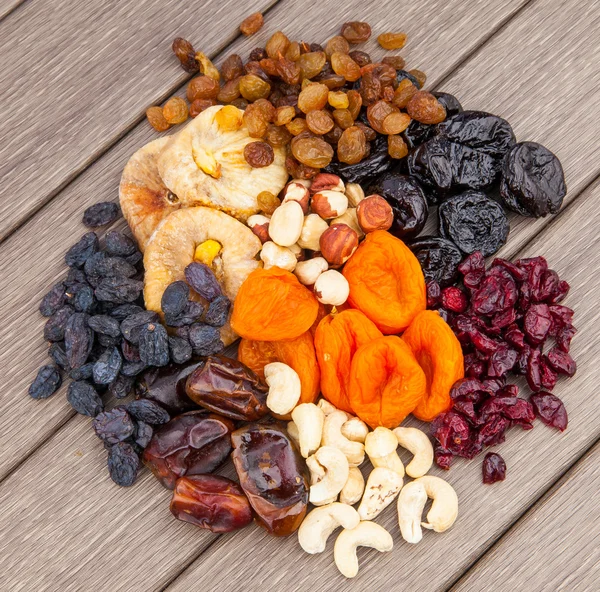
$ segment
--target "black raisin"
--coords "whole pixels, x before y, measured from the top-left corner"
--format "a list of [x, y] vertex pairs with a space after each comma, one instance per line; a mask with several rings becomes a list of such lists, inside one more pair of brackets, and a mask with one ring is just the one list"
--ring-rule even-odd
[[200, 356], [207, 356], [219, 353], [225, 348], [220, 338], [220, 333], [218, 328], [203, 324], [195, 323], [190, 327], [189, 340], [193, 348], [194, 354]]
[[70, 371], [69, 376], [72, 380], [86, 380], [91, 379], [93, 375], [94, 362], [83, 364], [83, 365]]
[[168, 314], [165, 315], [165, 323], [171, 327], [182, 327], [190, 325], [200, 319], [203, 315], [205, 311], [205, 306], [199, 302], [193, 301], [189, 301], [181, 314], [176, 316]]
[[110, 315], [116, 319], [120, 322], [126, 318], [130, 316], [144, 311], [143, 307], [133, 304], [123, 304], [118, 306], [117, 306], [111, 310]]
[[94, 232], [88, 232], [82, 236], [82, 238], [68, 250], [65, 256], [65, 262], [70, 267], [80, 268], [83, 267], [88, 258], [98, 252], [99, 248], [99, 242], [97, 234]]
[[133, 277], [137, 272], [136, 268], [127, 262], [123, 257], [111, 257], [95, 258], [90, 266], [89, 273], [101, 277]]
[[100, 334], [95, 337], [97, 337], [97, 341], [99, 345], [105, 348], [110, 348], [119, 345], [121, 340], [118, 338], [103, 334]]
[[128, 362], [140, 362], [139, 354], [139, 350], [136, 346], [125, 339], [121, 340], [121, 349], [124, 359]]
[[137, 251], [131, 255], [124, 257], [125, 260], [129, 265], [136, 266], [143, 260], [143, 254], [139, 251]]
[[463, 258], [461, 251], [451, 241], [441, 238], [429, 236], [424, 236], [410, 242], [408, 245], [420, 262], [426, 282], [435, 281], [442, 287], [450, 285], [454, 282], [458, 274], [458, 266], [461, 262]]
[[122, 363], [122, 357], [117, 347], [112, 347], [105, 350], [105, 351], [95, 363], [93, 371], [93, 379], [96, 384], [110, 384], [118, 375], [121, 369]]
[[227, 321], [231, 306], [231, 301], [225, 295], [218, 297], [209, 304], [203, 319], [204, 323], [216, 327], [222, 327]]
[[127, 278], [115, 277], [102, 278], [95, 291], [96, 299], [103, 301], [112, 302], [116, 304], [122, 304], [135, 301], [140, 295], [143, 289], [143, 282]]
[[169, 336], [169, 345], [170, 357], [173, 362], [177, 364], [182, 364], [191, 359], [193, 351], [191, 345], [187, 340], [174, 336]]
[[30, 396], [35, 399], [46, 399], [56, 392], [60, 387], [62, 383], [60, 372], [57, 366], [50, 364], [41, 367], [38, 372], [28, 391]]
[[55, 362], [57, 366], [66, 371], [69, 371], [69, 366], [68, 361], [63, 345], [59, 343], [53, 343], [49, 348], [48, 353], [49, 357]]
[[86, 284], [75, 284], [67, 289], [66, 293], [67, 301], [74, 307], [77, 312], [83, 312], [87, 313], [91, 312], [95, 304], [94, 291], [90, 285]]
[[153, 311], [143, 311], [127, 317], [121, 322], [120, 329], [125, 339], [134, 344], [138, 344], [140, 332], [143, 327], [149, 323], [159, 323], [159, 317], [157, 313]]
[[141, 398], [133, 401], [128, 404], [126, 408], [130, 415], [136, 419], [152, 425], [158, 425], [166, 423], [170, 420], [170, 414], [160, 405], [153, 400]]
[[121, 370], [121, 374], [127, 377], [133, 377], [137, 375], [146, 369], [148, 367], [144, 362], [140, 361], [138, 362], [125, 362], [122, 366]]
[[189, 342], [189, 332], [190, 328], [189, 325], [184, 325], [186, 326], [182, 326], [175, 329], [175, 336], [176, 336], [184, 340]]
[[88, 227], [93, 228], [107, 225], [115, 221], [120, 216], [121, 212], [118, 204], [113, 202], [102, 202], [93, 205], [86, 209], [83, 216], [83, 224]]
[[176, 281], [167, 286], [162, 296], [161, 303], [161, 308], [165, 315], [176, 317], [182, 314], [186, 307], [189, 297], [189, 288], [185, 281]]
[[190, 287], [206, 300], [210, 302], [222, 294], [221, 288], [212, 270], [205, 264], [197, 262], [191, 262], [185, 269], [185, 274], [186, 280]]
[[408, 79], [419, 89], [421, 89], [421, 85], [418, 79], [414, 75], [407, 71], [403, 70], [397, 70], [396, 75], [396, 82], [399, 83], [404, 79]]
[[105, 236], [105, 251], [110, 255], [121, 257], [126, 257], [132, 255], [138, 251], [137, 246], [134, 240], [120, 232], [116, 231], [109, 231]]
[[51, 289], [42, 299], [39, 308], [41, 314], [46, 317], [50, 317], [63, 306], [66, 298], [65, 294], [66, 288], [64, 282], [57, 282]]
[[54, 342], [62, 341], [64, 338], [67, 321], [74, 312], [73, 308], [69, 306], [63, 306], [58, 310], [49, 318], [44, 327], [44, 339]]
[[139, 336], [139, 349], [141, 361], [151, 366], [155, 366], [160, 367], [169, 364], [169, 354], [168, 337], [167, 332], [163, 325], [159, 323], [147, 323], [141, 330]]
[[133, 388], [134, 383], [134, 379], [130, 377], [120, 374], [111, 383], [109, 387], [109, 391], [114, 397], [118, 399], [122, 399], [128, 396], [131, 392]]
[[109, 444], [115, 444], [126, 440], [134, 433], [135, 427], [133, 420], [127, 411], [123, 406], [118, 406], [111, 410], [99, 413], [92, 422], [92, 426], [96, 434], [100, 439]]
[[104, 406], [102, 400], [93, 386], [89, 383], [85, 381], [74, 381], [69, 385], [67, 393], [67, 400], [76, 412], [83, 415], [94, 417], [104, 410]]
[[140, 446], [142, 449], [147, 447], [153, 435], [153, 429], [151, 425], [142, 421], [136, 421], [136, 430], [134, 434], [134, 439], [136, 444]]
[[73, 313], [68, 320], [65, 329], [65, 351], [71, 368], [77, 368], [83, 365], [87, 360], [93, 347], [94, 335], [91, 329], [87, 326], [88, 315], [84, 313]]
[[87, 277], [84, 271], [80, 269], [74, 268], [70, 268], [66, 278], [64, 282], [67, 287], [70, 287], [74, 285], [81, 284], [87, 284]]
[[106, 315], [95, 315], [88, 318], [88, 326], [97, 333], [111, 336], [116, 338], [121, 335], [120, 323], [113, 317]]
[[133, 485], [136, 479], [140, 465], [140, 460], [138, 455], [131, 444], [124, 442], [120, 442], [111, 446], [108, 456], [108, 468], [111, 479], [119, 486], [127, 487]]

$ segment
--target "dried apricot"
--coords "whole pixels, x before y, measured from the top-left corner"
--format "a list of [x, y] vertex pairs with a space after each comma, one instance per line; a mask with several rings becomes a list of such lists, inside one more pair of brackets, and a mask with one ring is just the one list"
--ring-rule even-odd
[[386, 231], [374, 231], [368, 235], [344, 267], [343, 273], [350, 285], [349, 303], [353, 308], [357, 308], [373, 321], [384, 334], [397, 334], [406, 329], [417, 314], [426, 308], [426, 293], [424, 277], [418, 260], [406, 245]]
[[350, 401], [353, 412], [372, 428], [380, 426], [395, 428], [419, 405], [425, 395], [426, 377], [410, 349], [402, 339], [396, 336], [385, 336], [374, 340], [361, 346], [353, 356], [350, 371]]
[[248, 276], [240, 288], [234, 304], [231, 320], [231, 325], [234, 331], [246, 339], [265, 341], [273, 341], [294, 339], [310, 329], [317, 316], [319, 307], [316, 298], [308, 289], [301, 285], [297, 278], [291, 273], [276, 267], [268, 269], [257, 269]]
[[383, 336], [374, 324], [361, 311], [350, 309], [337, 314], [327, 315], [319, 324], [316, 329], [314, 342], [317, 359], [321, 372], [321, 390], [324, 397], [339, 409], [352, 413], [349, 397], [350, 367], [354, 354], [361, 346]]
[[450, 389], [456, 381], [464, 377], [464, 363], [461, 345], [450, 327], [440, 316], [438, 312], [429, 310], [421, 312], [417, 315], [402, 336], [403, 341], [408, 345], [425, 374], [427, 381], [426, 393], [423, 399], [413, 411], [414, 416], [424, 421], [431, 421], [441, 413], [448, 411], [452, 405], [450, 394]]

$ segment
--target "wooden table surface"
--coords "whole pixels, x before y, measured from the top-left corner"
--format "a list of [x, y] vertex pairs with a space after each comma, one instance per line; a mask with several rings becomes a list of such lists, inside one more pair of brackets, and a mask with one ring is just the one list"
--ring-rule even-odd
[[[435, 0], [375, 1], [215, 0], [179, 2], [160, 0], [0, 0], [0, 54], [2, 58], [0, 172], [3, 183], [0, 223], [0, 591], [280, 591], [483, 590], [596, 591], [600, 589], [600, 408], [598, 403], [600, 292], [600, 154], [597, 143], [600, 132], [600, 3], [595, 0]], [[566, 403], [571, 422], [563, 434], [537, 423], [532, 433], [514, 429], [498, 449], [508, 463], [507, 481], [489, 487], [481, 483], [481, 458], [456, 464], [445, 476], [459, 493], [460, 511], [455, 527], [442, 535], [426, 532], [422, 543], [412, 546], [402, 542], [393, 505], [377, 520], [392, 533], [396, 548], [389, 554], [360, 550], [360, 574], [354, 581], [341, 578], [332, 561], [333, 537], [322, 555], [307, 556], [294, 538], [272, 539], [256, 526], [220, 537], [174, 520], [168, 510], [169, 494], [144, 470], [134, 488], [117, 488], [107, 476], [105, 452], [91, 430], [89, 418], [76, 415], [65, 401], [64, 388], [47, 402], [29, 399], [26, 388], [47, 357], [37, 305], [42, 294], [65, 273], [64, 251], [84, 230], [80, 222], [83, 209], [98, 201], [116, 200], [120, 174], [131, 153], [157, 135], [144, 120], [144, 108], [185, 91], [186, 76], [169, 51], [174, 36], [184, 36], [219, 62], [232, 51], [245, 56], [280, 28], [293, 38], [321, 42], [336, 34], [342, 21], [367, 19], [375, 31], [404, 30], [410, 39], [402, 53], [409, 65], [428, 72], [428, 88], [455, 93], [466, 108], [487, 110], [509, 119], [519, 140], [538, 140], [560, 156], [570, 188], [561, 214], [545, 219], [513, 218], [510, 239], [500, 255], [511, 257], [542, 254], [573, 287], [566, 304], [575, 309], [578, 332], [572, 348], [580, 369], [573, 380], [559, 382], [554, 392]], [[239, 38], [237, 26], [246, 15], [260, 9], [265, 15], [266, 26], [251, 39]], [[366, 51], [381, 55], [372, 41]]]

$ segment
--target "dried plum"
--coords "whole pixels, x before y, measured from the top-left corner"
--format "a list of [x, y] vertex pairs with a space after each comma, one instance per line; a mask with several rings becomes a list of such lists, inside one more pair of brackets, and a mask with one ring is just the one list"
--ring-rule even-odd
[[409, 149], [415, 148], [430, 139], [435, 133], [436, 129], [434, 125], [428, 125], [415, 120], [412, 120], [408, 127], [401, 134], [401, 135]]
[[139, 457], [131, 444], [124, 442], [120, 442], [110, 446], [108, 457], [108, 468], [111, 479], [119, 486], [127, 487], [133, 485], [136, 479], [140, 465]]
[[96, 253], [99, 249], [99, 242], [97, 234], [94, 232], [88, 232], [82, 236], [82, 238], [69, 249], [65, 255], [65, 261], [68, 266], [79, 268], [83, 267], [88, 258]]
[[49, 365], [45, 365], [40, 368], [34, 380], [30, 386], [28, 392], [31, 397], [35, 399], [46, 399], [56, 392], [60, 387], [62, 383], [61, 375], [59, 369], [50, 363]]
[[207, 356], [219, 353], [225, 348], [220, 338], [220, 333], [218, 328], [203, 324], [195, 323], [190, 328], [189, 340], [193, 348], [194, 354], [200, 356]]
[[55, 362], [55, 364], [62, 369], [68, 372], [70, 369], [67, 357], [64, 349], [63, 344], [55, 342], [50, 345], [48, 352], [49, 357]]
[[118, 399], [122, 399], [128, 396], [132, 392], [134, 383], [134, 379], [130, 377], [119, 374], [110, 384], [109, 391], [114, 397]]
[[105, 251], [110, 255], [122, 257], [132, 256], [138, 250], [134, 240], [120, 232], [116, 231], [109, 231], [105, 236]]
[[188, 341], [180, 337], [170, 336], [169, 339], [169, 348], [171, 360], [177, 364], [183, 364], [191, 359], [192, 355], [192, 347]]
[[412, 74], [405, 70], [401, 69], [396, 71], [396, 82], [399, 83], [403, 80], [406, 79], [410, 80], [419, 90], [422, 86], [418, 79]]
[[135, 430], [135, 425], [133, 420], [125, 408], [120, 405], [111, 410], [99, 413], [92, 422], [92, 426], [97, 436], [102, 440], [108, 444], [115, 444], [126, 440], [131, 437]]
[[506, 155], [503, 162], [500, 192], [506, 207], [524, 216], [531, 216], [536, 218], [557, 213], [561, 208], [566, 191], [565, 179], [561, 163], [553, 153], [543, 146], [534, 142], [522, 142], [512, 147]]
[[186, 280], [189, 286], [204, 299], [210, 302], [222, 294], [221, 288], [213, 271], [205, 264], [197, 262], [191, 262], [185, 269], [185, 274]]
[[424, 236], [412, 241], [408, 245], [420, 262], [426, 281], [434, 281], [443, 287], [452, 284], [458, 274], [457, 267], [461, 263], [463, 255], [460, 250], [451, 241], [441, 238], [430, 236]]
[[66, 298], [65, 294], [66, 288], [64, 282], [57, 282], [42, 299], [39, 308], [41, 314], [46, 317], [50, 317], [62, 307]]
[[446, 110], [447, 118], [451, 117], [463, 111], [463, 107], [457, 98], [453, 95], [448, 93], [442, 92], [433, 92], [432, 94], [434, 95]]
[[161, 425], [171, 420], [170, 415], [163, 407], [153, 400], [142, 398], [130, 402], [126, 407], [127, 410], [136, 420], [145, 422], [152, 425]]
[[97, 333], [110, 336], [116, 338], [121, 335], [120, 324], [115, 318], [107, 315], [95, 315], [88, 318], [88, 326]]
[[140, 295], [143, 289], [143, 282], [127, 278], [117, 277], [108, 277], [102, 279], [96, 288], [95, 293], [97, 299], [102, 301], [111, 302], [117, 304], [122, 304], [135, 301]]
[[231, 307], [231, 302], [227, 296], [223, 295], [214, 299], [209, 305], [204, 315], [203, 322], [214, 327], [222, 327], [226, 323]]
[[67, 392], [67, 400], [76, 412], [83, 415], [94, 417], [104, 410], [103, 402], [95, 388], [89, 383], [85, 381], [75, 381], [70, 383]]
[[482, 464], [483, 483], [490, 484], [504, 480], [506, 476], [506, 464], [502, 457], [496, 453], [487, 453]]
[[188, 302], [189, 296], [189, 288], [185, 281], [176, 281], [167, 286], [161, 298], [161, 308], [164, 314], [174, 317], [181, 315], [184, 311]]
[[110, 384], [117, 377], [121, 369], [122, 363], [122, 357], [117, 347], [112, 347], [105, 350], [105, 351], [96, 362], [94, 365], [93, 374], [93, 380], [97, 385]]
[[47, 341], [56, 342], [64, 340], [65, 328], [68, 320], [75, 310], [69, 306], [63, 306], [58, 310], [49, 318], [44, 327], [44, 337]]
[[479, 251], [485, 256], [491, 255], [498, 251], [506, 242], [509, 231], [509, 223], [502, 206], [482, 193], [473, 191], [468, 191], [446, 200], [440, 206], [438, 212], [440, 233], [442, 237], [451, 240], [465, 253], [470, 254]]
[[159, 323], [159, 317], [157, 313], [153, 311], [143, 311], [135, 313], [125, 318], [120, 325], [120, 330], [126, 340], [135, 345], [138, 345], [140, 333], [143, 327], [149, 323]]
[[394, 220], [390, 232], [402, 240], [413, 238], [419, 234], [424, 227], [428, 214], [428, 207], [424, 192], [417, 180], [409, 176], [400, 174], [396, 172], [387, 172], [380, 176], [376, 182], [369, 187], [367, 194], [378, 194], [385, 198], [392, 208], [394, 216]]
[[141, 361], [151, 366], [155, 366], [160, 367], [169, 364], [169, 357], [168, 336], [166, 330], [162, 324], [158, 323], [148, 323], [142, 327], [139, 336], [139, 349]]
[[65, 351], [71, 368], [77, 368], [83, 365], [87, 360], [93, 346], [94, 335], [91, 329], [87, 326], [88, 315], [84, 313], [73, 313], [68, 320], [65, 329]]
[[118, 204], [113, 202], [100, 202], [89, 207], [85, 210], [82, 221], [85, 226], [93, 228], [107, 225], [115, 221], [120, 216], [121, 212]]

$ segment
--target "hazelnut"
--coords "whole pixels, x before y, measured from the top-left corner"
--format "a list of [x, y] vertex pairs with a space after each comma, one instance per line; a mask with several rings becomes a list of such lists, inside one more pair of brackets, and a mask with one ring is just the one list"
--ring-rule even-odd
[[359, 242], [357, 233], [346, 224], [334, 224], [327, 229], [321, 236], [320, 241], [320, 249], [323, 256], [331, 265], [338, 266], [343, 265], [352, 255], [358, 247]]
[[307, 179], [295, 178], [290, 181], [290, 183], [297, 183], [307, 188], [309, 190], [312, 184], [312, 179]]
[[340, 177], [334, 174], [328, 173], [318, 173], [314, 178], [309, 191], [313, 194], [328, 190], [341, 192], [343, 193], [345, 189], [344, 183]]
[[281, 192], [280, 197], [283, 203], [294, 201], [301, 205], [304, 215], [308, 214], [310, 195], [309, 190], [302, 184], [296, 182], [292, 182], [287, 184]]
[[260, 257], [264, 264], [264, 268], [268, 269], [272, 267], [278, 267], [285, 270], [294, 271], [297, 263], [296, 255], [289, 249], [278, 245], [268, 240], [263, 246]]
[[296, 257], [297, 261], [302, 261], [306, 258], [304, 250], [296, 243], [295, 244], [288, 246], [289, 250], [293, 252]]
[[345, 213], [331, 221], [331, 224], [345, 224], [357, 232], [360, 241], [365, 235], [358, 222], [357, 209], [355, 208], [349, 208]]
[[316, 257], [306, 261], [299, 262], [295, 268], [294, 273], [300, 282], [304, 285], [313, 285], [319, 276], [328, 269], [328, 262], [322, 257]]
[[387, 230], [391, 227], [394, 218], [393, 211], [391, 207], [384, 198], [375, 194], [367, 197], [358, 204], [357, 211], [358, 222], [365, 233], [372, 232], [378, 230]]
[[304, 217], [301, 205], [295, 201], [288, 201], [280, 206], [274, 211], [269, 224], [269, 236], [278, 246], [288, 247], [296, 243], [300, 237], [304, 221]]
[[310, 214], [305, 217], [300, 236], [297, 242], [300, 247], [314, 251], [320, 251], [320, 237], [329, 227], [326, 221], [321, 218], [318, 214]]
[[330, 219], [335, 218], [343, 214], [348, 209], [348, 199], [342, 192], [326, 190], [313, 195], [311, 203], [312, 212], [319, 214], [324, 219]]
[[328, 270], [319, 275], [314, 286], [314, 292], [320, 303], [336, 306], [340, 306], [345, 303], [348, 298], [350, 289], [348, 282], [344, 276], [339, 272], [334, 270]]
[[364, 191], [360, 185], [356, 183], [347, 183], [345, 190], [345, 194], [348, 199], [349, 207], [356, 207], [365, 197]]
[[270, 219], [264, 215], [256, 214], [258, 215], [253, 215], [248, 218], [247, 224], [255, 235], [264, 243], [269, 240], [269, 234], [268, 232]]

